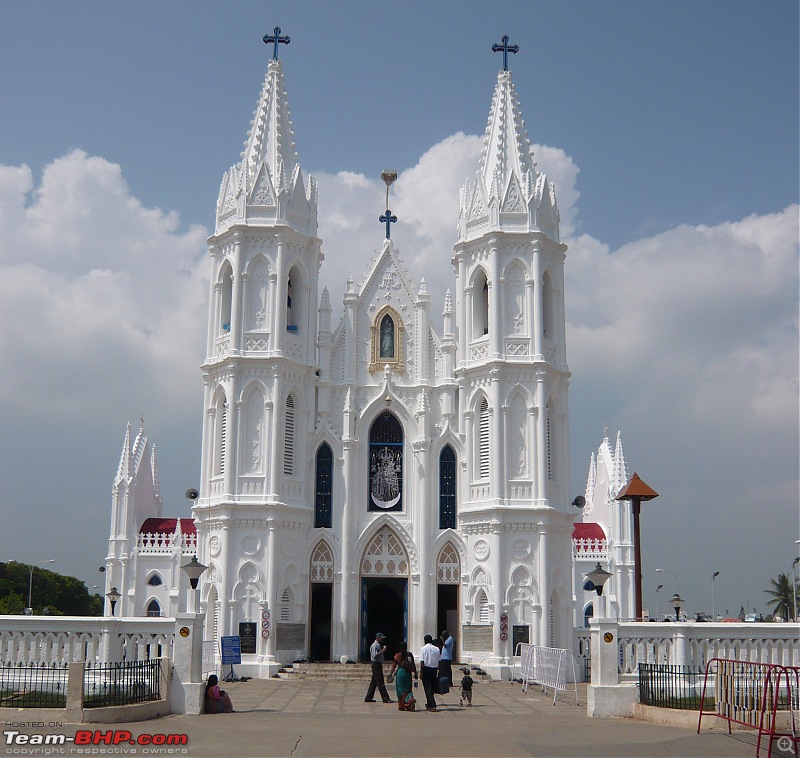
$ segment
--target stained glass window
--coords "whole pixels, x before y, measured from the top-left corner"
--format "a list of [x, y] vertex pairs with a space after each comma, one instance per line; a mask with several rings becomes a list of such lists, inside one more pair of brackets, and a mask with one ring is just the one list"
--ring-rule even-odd
[[368, 511], [401, 511], [403, 506], [402, 499], [403, 464], [403, 432], [402, 427], [394, 415], [385, 410], [375, 421], [370, 430]]
[[456, 528], [456, 457], [452, 447], [446, 445], [439, 455], [439, 483], [440, 529]]
[[332, 528], [333, 453], [328, 443], [323, 443], [318, 450], [316, 460], [315, 520], [314, 526], [318, 528], [324, 527]]

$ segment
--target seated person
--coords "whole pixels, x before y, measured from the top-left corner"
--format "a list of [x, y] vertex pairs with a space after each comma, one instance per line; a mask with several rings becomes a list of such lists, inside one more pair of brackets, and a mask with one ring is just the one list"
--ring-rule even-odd
[[206, 713], [230, 713], [234, 711], [231, 700], [226, 691], [220, 689], [218, 685], [218, 679], [217, 675], [211, 674], [207, 681], [205, 693], [204, 709]]

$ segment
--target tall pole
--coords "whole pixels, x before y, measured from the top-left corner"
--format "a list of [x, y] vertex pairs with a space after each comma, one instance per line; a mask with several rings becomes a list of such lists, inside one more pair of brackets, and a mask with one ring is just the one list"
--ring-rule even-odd
[[29, 564], [29, 597], [28, 608], [31, 614], [33, 613], [32, 602], [32, 585], [33, 571], [36, 566], [41, 565], [47, 563], [55, 563], [55, 559], [51, 559], [47, 560], [41, 561], [35, 564]]
[[712, 608], [712, 622], [716, 621], [715, 605], [714, 594], [714, 583], [716, 578], [721, 572], [717, 571], [712, 574], [711, 581], [711, 586]]
[[632, 504], [633, 521], [635, 594], [635, 617], [638, 622], [642, 619], [642, 583], [640, 529], [639, 522], [641, 502], [657, 498], [659, 494], [651, 488], [634, 472], [630, 480], [616, 496], [615, 500], [630, 500]]
[[793, 582], [792, 591], [794, 607], [794, 620], [796, 623], [798, 619], [797, 604], [797, 589], [796, 566], [800, 561], [800, 557], [796, 557], [792, 564], [792, 574]]

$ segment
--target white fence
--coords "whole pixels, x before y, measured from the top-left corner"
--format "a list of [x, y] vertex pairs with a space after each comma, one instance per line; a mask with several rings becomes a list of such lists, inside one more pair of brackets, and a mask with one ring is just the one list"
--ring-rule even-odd
[[553, 688], [553, 705], [558, 691], [567, 691], [567, 673], [571, 673], [571, 681], [575, 683], [576, 704], [578, 704], [577, 681], [573, 654], [568, 650], [536, 646], [525, 643], [519, 643], [515, 652], [514, 669], [512, 673], [512, 679], [521, 678], [523, 692], [527, 691], [528, 685], [532, 683], [541, 685], [546, 692], [547, 687]]
[[166, 657], [172, 657], [175, 633], [175, 618], [128, 618], [45, 616], [0, 616], [0, 664], [57, 665], [80, 661], [90, 663], [144, 660]]
[[[636, 682], [639, 663], [687, 665], [702, 668], [712, 657], [789, 666], [800, 666], [800, 626], [793, 624], [769, 623], [718, 623], [684, 622], [659, 623], [645, 622], [616, 622], [602, 619], [603, 628], [614, 635], [620, 682]], [[575, 628], [573, 650], [579, 663], [579, 674], [586, 669], [585, 663], [594, 653], [589, 644], [590, 629]]]

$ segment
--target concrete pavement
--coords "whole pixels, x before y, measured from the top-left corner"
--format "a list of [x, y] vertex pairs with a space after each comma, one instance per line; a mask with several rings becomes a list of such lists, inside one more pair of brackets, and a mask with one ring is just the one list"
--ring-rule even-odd
[[[457, 690], [438, 698], [438, 712], [399, 712], [395, 704], [363, 703], [366, 682], [305, 680], [253, 680], [246, 682], [222, 684], [230, 694], [237, 712], [223, 715], [176, 716], [131, 724], [66, 726], [61, 732], [74, 736], [76, 729], [131, 731], [133, 741], [146, 734], [188, 735], [186, 746], [157, 747], [126, 744], [115, 747], [85, 747], [80, 754], [69, 743], [61, 751], [37, 755], [188, 755], [192, 758], [291, 756], [448, 756], [538, 756], [579, 756], [631, 758], [650, 756], [729, 758], [755, 756], [756, 732], [742, 731], [729, 736], [721, 719], [704, 720], [702, 734], [697, 735], [694, 728], [660, 725], [631, 719], [603, 720], [586, 717], [585, 685], [579, 686], [580, 706], [576, 706], [574, 693], [559, 693], [556, 705], [536, 687], [523, 694], [520, 685], [503, 682], [482, 682], [475, 685], [473, 708], [459, 707]], [[20, 746], [1, 745], [0, 755], [36, 755], [19, 752]], [[55, 729], [19, 729], [23, 734], [52, 733]], [[389, 686], [394, 700], [394, 686]]]

